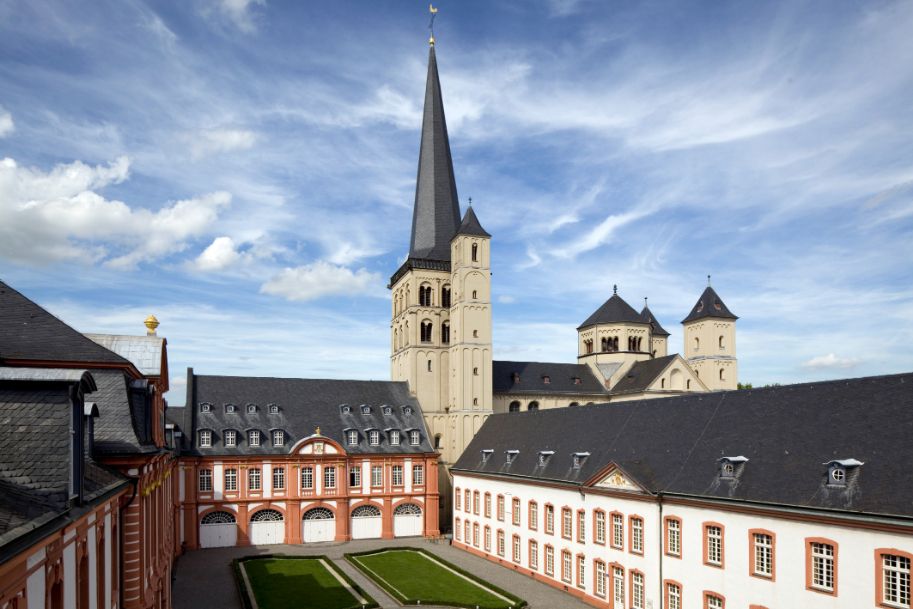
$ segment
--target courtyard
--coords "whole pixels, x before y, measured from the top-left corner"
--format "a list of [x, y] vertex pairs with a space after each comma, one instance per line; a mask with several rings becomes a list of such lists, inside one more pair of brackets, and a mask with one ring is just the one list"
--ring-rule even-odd
[[[558, 590], [508, 568], [454, 548], [446, 543], [434, 543], [420, 538], [391, 540], [361, 540], [344, 543], [325, 543], [302, 545], [278, 545], [222, 548], [191, 551], [180, 557], [177, 563], [173, 585], [173, 609], [197, 609], [209, 607], [224, 609], [244, 609], [235, 580], [232, 562], [238, 558], [276, 555], [324, 557], [333, 570], [340, 572], [383, 608], [396, 608], [406, 604], [393, 593], [388, 592], [345, 558], [347, 554], [371, 553], [408, 547], [422, 550], [452, 565], [470, 576], [490, 585], [492, 591], [513, 598], [524, 599], [531, 608], [553, 608], [582, 609], [590, 606]], [[383, 568], [388, 569], [397, 563], [409, 562], [409, 557], [396, 556], [397, 561], [387, 560]], [[419, 587], [400, 591], [408, 596], [425, 592]], [[259, 609], [280, 609], [276, 604]], [[300, 581], [314, 581], [310, 574]], [[368, 564], [375, 568], [378, 563], [367, 560]], [[415, 573], [415, 580], [419, 580], [423, 574]], [[435, 607], [422, 602], [422, 606]], [[301, 607], [300, 603], [288, 607]], [[287, 581], [285, 576], [278, 580]], [[324, 587], [314, 585], [318, 590]]]

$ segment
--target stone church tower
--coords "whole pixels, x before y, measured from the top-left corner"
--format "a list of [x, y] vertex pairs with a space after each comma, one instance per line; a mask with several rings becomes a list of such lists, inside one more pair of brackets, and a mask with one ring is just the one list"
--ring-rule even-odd
[[429, 59], [409, 257], [392, 276], [388, 287], [392, 290], [391, 354], [391, 375], [393, 380], [406, 381], [422, 405], [428, 429], [445, 465], [455, 461], [492, 411], [492, 340], [490, 266], [490, 235], [483, 229], [471, 206], [462, 220], [454, 175], [434, 46], [432, 41]]
[[684, 355], [690, 366], [710, 391], [738, 389], [738, 370], [736, 354], [736, 321], [738, 317], [732, 313], [710, 285], [708, 275], [708, 286], [692, 309], [688, 316], [682, 321], [684, 334]]

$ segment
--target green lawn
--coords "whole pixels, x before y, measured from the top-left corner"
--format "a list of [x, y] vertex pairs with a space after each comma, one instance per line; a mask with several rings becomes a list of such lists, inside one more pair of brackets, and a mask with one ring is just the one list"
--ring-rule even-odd
[[[342, 609], [359, 608], [363, 605], [329, 572], [319, 559], [287, 558], [264, 558], [244, 560], [242, 564], [247, 573], [259, 609]], [[358, 591], [368, 602], [369, 607], [374, 604], [373, 599]]]
[[[346, 558], [383, 588], [404, 604], [428, 604], [487, 609], [504, 609], [526, 605], [522, 601], [483, 582], [479, 584], [470, 581], [435, 562], [419, 551], [406, 549], [395, 549], [371, 554], [347, 555]], [[436, 558], [434, 559], [456, 570], [455, 566]], [[482, 585], [492, 590], [487, 590]]]

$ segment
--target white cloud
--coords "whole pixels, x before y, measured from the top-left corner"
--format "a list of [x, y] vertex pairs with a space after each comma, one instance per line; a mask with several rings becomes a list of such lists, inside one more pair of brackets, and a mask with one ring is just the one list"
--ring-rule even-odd
[[217, 6], [218, 10], [232, 21], [240, 30], [248, 33], [255, 30], [254, 16], [250, 10], [253, 5], [266, 6], [266, 0], [217, 0]]
[[343, 266], [338, 266], [325, 261], [318, 261], [311, 264], [285, 269], [261, 286], [261, 292], [282, 297], [294, 301], [307, 301], [333, 295], [364, 295], [387, 296], [376, 289], [381, 281], [380, 275], [361, 268], [354, 272], [350, 269]]
[[220, 271], [235, 265], [242, 258], [237, 250], [233, 239], [229, 237], [223, 236], [215, 239], [195, 260], [193, 266], [199, 270], [206, 271]]
[[836, 369], [850, 369], [855, 367], [860, 363], [860, 359], [839, 357], [832, 352], [825, 355], [813, 357], [801, 365], [806, 368], [819, 370]]
[[258, 138], [255, 132], [243, 129], [209, 129], [198, 131], [188, 135], [187, 138], [190, 142], [192, 157], [199, 158], [214, 154], [248, 149], [254, 146]]
[[575, 238], [567, 245], [554, 251], [555, 255], [561, 258], [573, 258], [580, 254], [591, 250], [610, 241], [616, 231], [626, 225], [643, 217], [646, 213], [642, 211], [633, 211], [620, 214], [613, 214], [608, 216], [597, 226], [579, 238]]
[[507, 304], [512, 304], [517, 301], [516, 300], [513, 296], [507, 295], [502, 295], [498, 297], [497, 301], [498, 303]]
[[0, 107], [0, 139], [10, 134], [15, 130], [15, 127], [12, 116], [9, 112]]
[[48, 172], [35, 168], [20, 167], [12, 157], [0, 160], [0, 257], [27, 262], [46, 262], [69, 259], [85, 262], [102, 262], [116, 268], [132, 268], [138, 263], [158, 259], [185, 248], [189, 240], [204, 233], [217, 218], [220, 210], [229, 204], [231, 197], [227, 192], [216, 192], [167, 204], [156, 210], [132, 208], [125, 202], [107, 199], [96, 191], [129, 178], [130, 162], [126, 157], [121, 157], [106, 166], [89, 166], [79, 161], [59, 165]]

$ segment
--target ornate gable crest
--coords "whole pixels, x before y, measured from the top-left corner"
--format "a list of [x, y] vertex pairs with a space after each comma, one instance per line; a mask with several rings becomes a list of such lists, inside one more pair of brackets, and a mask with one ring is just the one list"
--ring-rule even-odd
[[618, 490], [641, 492], [643, 489], [635, 483], [619, 469], [614, 467], [608, 472], [596, 477], [596, 479], [591, 486], [602, 488], [608, 488]]

